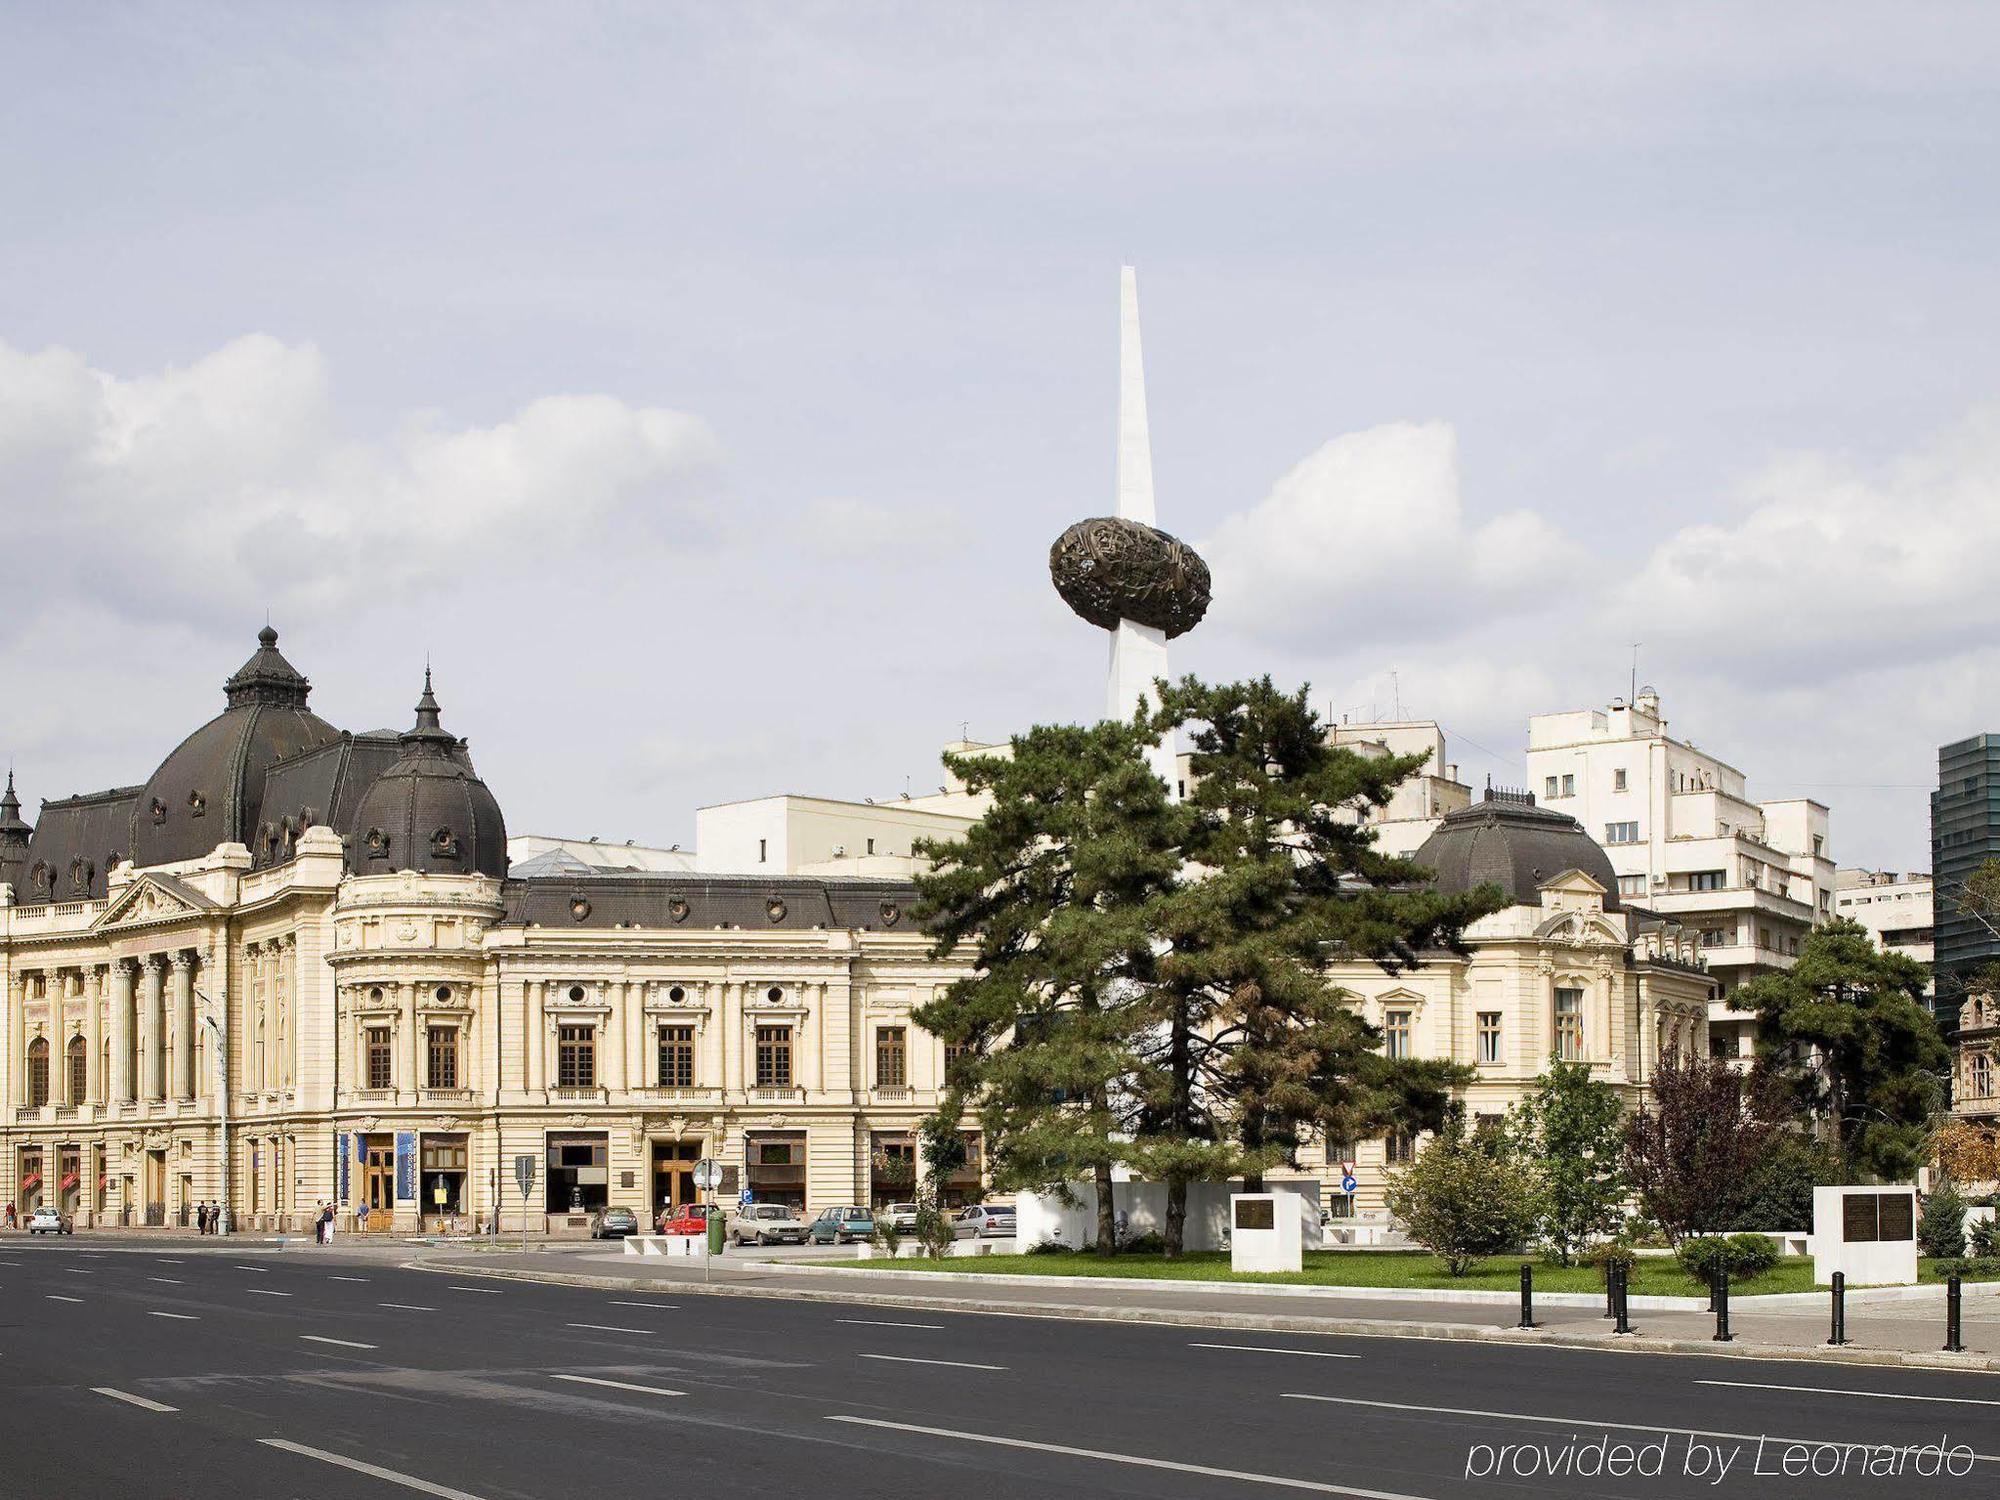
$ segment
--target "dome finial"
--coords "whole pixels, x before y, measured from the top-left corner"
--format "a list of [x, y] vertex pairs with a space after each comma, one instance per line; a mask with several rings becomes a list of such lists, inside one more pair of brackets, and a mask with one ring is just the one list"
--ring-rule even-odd
[[449, 745], [455, 744], [455, 738], [441, 727], [439, 703], [433, 694], [431, 668], [426, 664], [423, 689], [415, 710], [416, 718], [415, 726], [402, 737], [405, 743], [413, 741], [433, 741]]

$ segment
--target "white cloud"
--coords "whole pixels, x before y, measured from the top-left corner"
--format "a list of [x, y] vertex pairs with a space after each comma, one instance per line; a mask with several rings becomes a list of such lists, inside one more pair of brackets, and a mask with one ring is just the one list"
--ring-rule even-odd
[[184, 367], [132, 380], [97, 370], [66, 349], [26, 354], [0, 343], [0, 504], [41, 570], [16, 630], [40, 600], [83, 598], [127, 617], [160, 620], [297, 603], [329, 608], [393, 587], [449, 581], [482, 558], [571, 549], [615, 519], [628, 541], [667, 536], [699, 545], [716, 524], [710, 497], [719, 460], [716, 439], [699, 417], [597, 395], [545, 395], [495, 425], [452, 430], [415, 416], [390, 435], [355, 439], [335, 428], [329, 368], [317, 348], [250, 334]]

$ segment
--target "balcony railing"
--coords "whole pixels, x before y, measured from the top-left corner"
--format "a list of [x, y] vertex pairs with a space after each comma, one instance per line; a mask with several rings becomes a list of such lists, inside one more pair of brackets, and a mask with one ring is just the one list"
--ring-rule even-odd
[[883, 1103], [907, 1103], [914, 1098], [914, 1091], [909, 1085], [878, 1085], [873, 1091], [874, 1100]]
[[473, 1096], [472, 1090], [464, 1088], [425, 1088], [420, 1093], [420, 1102], [427, 1104], [460, 1104], [471, 1103]]
[[632, 1091], [642, 1098], [667, 1101], [683, 1100], [688, 1101], [711, 1101], [719, 1098], [721, 1090], [712, 1087], [694, 1086], [646, 1086]]
[[604, 1103], [608, 1095], [603, 1088], [591, 1086], [559, 1086], [550, 1090], [550, 1096], [557, 1103]]
[[750, 1100], [755, 1103], [789, 1103], [802, 1102], [804, 1095], [803, 1089], [795, 1087], [753, 1087], [749, 1092]]

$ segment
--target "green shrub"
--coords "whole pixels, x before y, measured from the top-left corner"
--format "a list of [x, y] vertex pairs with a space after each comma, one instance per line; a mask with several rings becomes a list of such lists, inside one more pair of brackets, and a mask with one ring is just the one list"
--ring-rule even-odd
[[1059, 1238], [1049, 1238], [1032, 1245], [1023, 1253], [1029, 1255], [1069, 1254], [1071, 1248]]
[[1920, 1252], [1925, 1256], [1939, 1260], [1963, 1257], [1967, 1248], [1963, 1225], [1966, 1209], [1965, 1201], [1949, 1178], [1943, 1178], [1925, 1199], [1916, 1231]]
[[1536, 1192], [1532, 1175], [1486, 1143], [1466, 1139], [1461, 1128], [1449, 1128], [1425, 1146], [1417, 1160], [1394, 1177], [1387, 1194], [1387, 1206], [1412, 1239], [1439, 1256], [1452, 1276], [1466, 1275], [1483, 1257], [1517, 1248], [1532, 1236], [1536, 1227]]
[[1732, 1283], [1752, 1279], [1774, 1268], [1781, 1258], [1776, 1243], [1762, 1235], [1745, 1233], [1727, 1236], [1707, 1236], [1684, 1240], [1675, 1257], [1685, 1273], [1711, 1291], [1720, 1272], [1726, 1269]]
[[1968, 1236], [1968, 1249], [1973, 1257], [1985, 1259], [2000, 1257], [2000, 1221], [1986, 1219], [1973, 1224]]
[[1130, 1236], [1119, 1243], [1120, 1253], [1158, 1255], [1164, 1254], [1165, 1244], [1163, 1237], [1157, 1232], [1149, 1231], [1141, 1234]]
[[1613, 1265], [1621, 1266], [1628, 1274], [1638, 1258], [1632, 1245], [1623, 1241], [1610, 1241], [1593, 1246], [1583, 1253], [1582, 1263], [1597, 1270], [1601, 1280], [1608, 1280], [1610, 1269]]
[[1957, 1274], [1964, 1280], [1980, 1281], [2000, 1279], [2000, 1257], [1977, 1257], [1973, 1258], [1947, 1258], [1934, 1261], [1931, 1268], [1940, 1279]]

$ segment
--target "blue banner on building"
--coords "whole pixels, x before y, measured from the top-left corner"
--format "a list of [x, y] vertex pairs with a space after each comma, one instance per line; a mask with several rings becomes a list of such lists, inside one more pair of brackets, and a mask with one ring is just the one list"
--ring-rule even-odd
[[336, 1132], [337, 1188], [337, 1202], [344, 1204], [350, 1201], [350, 1160], [348, 1146], [348, 1132]]
[[417, 1137], [415, 1132], [399, 1131], [395, 1137], [395, 1168], [396, 1196], [398, 1201], [413, 1201], [416, 1197], [417, 1151]]

